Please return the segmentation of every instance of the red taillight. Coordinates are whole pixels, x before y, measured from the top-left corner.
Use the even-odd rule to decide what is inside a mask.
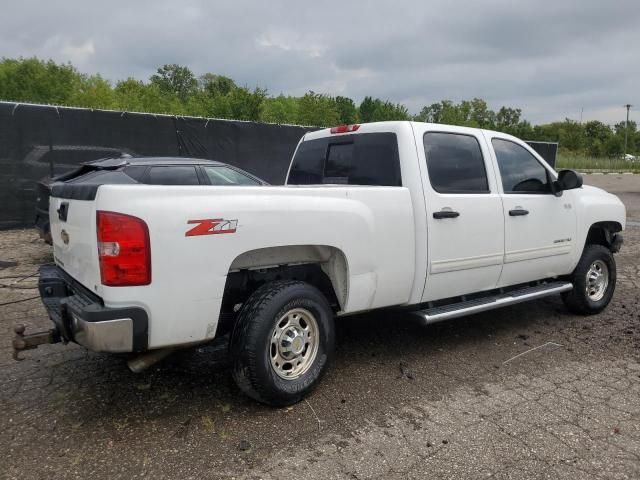
[[[147,285],[151,283],[151,259],[150,244],[148,228],[145,222],[139,218],[132,216],[113,212],[97,211],[97,230],[98,250],[102,284],[108,286],[130,286]]]
[[[331,128],[330,131],[331,134],[344,133],[354,132],[358,130],[360,126],[359,124],[353,124],[351,125],[342,125],[335,127]]]

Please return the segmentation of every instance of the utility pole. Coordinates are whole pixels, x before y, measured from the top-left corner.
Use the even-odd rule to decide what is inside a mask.
[[[627,104],[623,106],[626,108],[626,114],[625,131],[624,148],[624,152],[623,159],[627,160],[626,159],[627,150],[628,134],[629,113],[631,106],[633,105]]]

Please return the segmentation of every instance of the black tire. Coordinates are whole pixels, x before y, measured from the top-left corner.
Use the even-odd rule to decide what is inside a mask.
[[[312,285],[299,281],[282,280],[268,283],[256,290],[244,304],[231,334],[230,345],[230,354],[232,361],[232,375],[239,388],[246,394],[259,402],[273,406],[287,406],[302,400],[317,384],[332,358],[335,344],[334,315],[324,295]],[[315,317],[318,336],[317,352],[312,362],[307,362],[308,368],[296,378],[290,379],[281,378],[272,364],[272,343],[277,322],[287,313],[297,309],[304,309]]]
[[[562,295],[563,300],[566,306],[571,312],[583,315],[589,315],[596,314],[605,309],[610,302],[614,293],[616,282],[616,264],[612,252],[607,248],[601,245],[593,244],[586,246],[580,259],[569,280],[574,284],[574,289]],[[587,275],[593,263],[599,260],[604,263],[608,269],[608,283],[601,299],[593,300],[587,293]]]

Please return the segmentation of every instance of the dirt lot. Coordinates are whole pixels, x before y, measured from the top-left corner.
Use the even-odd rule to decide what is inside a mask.
[[[0,232],[0,385],[0,477],[9,478],[287,478],[356,479],[381,478],[572,478],[640,478],[640,179],[638,175],[588,176],[586,181],[618,193],[628,207],[629,224],[618,260],[618,286],[612,305],[601,315],[585,318],[569,315],[557,297],[422,328],[407,316],[383,313],[341,319],[338,323],[338,346],[335,364],[313,395],[293,408],[275,409],[260,406],[240,394],[231,380],[222,349],[215,346],[179,352],[145,374],[129,373],[122,358],[90,353],[76,346],[50,345],[24,354],[26,360],[17,364],[11,358],[10,342],[13,324],[23,322],[31,329],[49,326],[35,289],[37,265],[51,261],[49,251],[33,231]]]

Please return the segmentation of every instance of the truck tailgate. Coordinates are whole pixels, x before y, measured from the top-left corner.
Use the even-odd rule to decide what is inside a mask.
[[[95,202],[91,200],[81,200],[53,197],[50,198],[49,212],[55,263],[72,277],[94,293],[100,283],[100,277],[96,237]]]

